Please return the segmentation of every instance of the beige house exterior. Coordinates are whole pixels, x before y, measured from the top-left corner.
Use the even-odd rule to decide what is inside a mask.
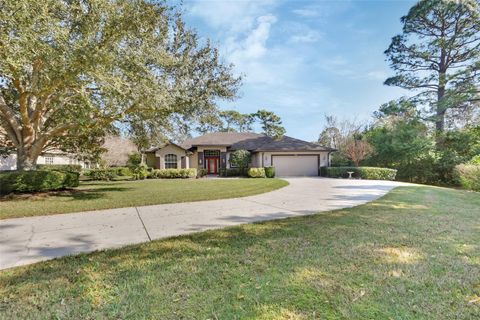
[[[265,167],[274,166],[278,176],[318,176],[320,168],[330,166],[330,154],[336,150],[286,136],[279,139],[274,139],[261,134],[251,133],[217,132],[186,140],[181,145],[170,142],[144,151],[147,166],[159,169],[174,168],[189,168],[206,169],[208,174],[217,175],[221,169],[233,168],[229,160],[232,152],[242,149],[248,150],[252,156],[250,167]]]

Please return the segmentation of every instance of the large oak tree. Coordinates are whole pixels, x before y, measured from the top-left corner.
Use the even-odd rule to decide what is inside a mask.
[[[34,169],[38,155],[49,146],[76,152],[79,146],[92,144],[88,137],[98,136],[115,126],[140,134],[149,128],[174,129],[172,119],[191,119],[216,110],[215,99],[234,99],[241,79],[232,76],[231,67],[221,62],[217,50],[207,41],[201,41],[196,34],[185,26],[178,9],[160,1],[130,0],[0,0],[0,133],[3,147],[12,146],[17,152],[17,164],[19,169]]]
[[[478,0],[464,0],[460,1],[446,0],[421,0],[411,8],[407,15],[402,17],[403,33],[394,37],[389,47],[385,52],[387,58],[396,74],[384,82],[388,85],[397,86],[418,92],[417,98],[421,99],[432,108],[431,118],[435,124],[437,134],[441,135],[445,128],[445,114],[450,109],[466,107],[478,99],[478,87],[480,83],[480,12]]]

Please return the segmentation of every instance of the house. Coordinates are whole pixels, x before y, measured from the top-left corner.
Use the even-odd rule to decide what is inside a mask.
[[[275,139],[262,134],[252,133],[222,132],[216,132],[189,139],[180,144],[169,142],[159,146],[145,150],[146,160],[147,165],[158,169],[173,168],[205,168],[209,174],[218,174],[220,168],[232,168],[229,159],[231,153],[236,150],[244,149],[250,151],[252,156],[251,167],[261,167],[274,166],[278,176],[319,176],[319,167],[330,166],[330,154],[336,150],[313,143],[285,136],[279,139]]]
[[[74,155],[63,152],[59,150],[49,150],[51,151],[44,152],[39,156],[37,160],[37,164],[44,165],[65,165],[69,164],[74,165],[80,165],[84,168],[91,168],[95,165],[87,161],[78,160]],[[0,156],[0,171],[17,170],[17,154],[11,154],[5,157]]]
[[[138,149],[132,141],[126,138],[118,136],[107,136],[102,146],[105,150],[105,153],[101,155],[101,159],[109,166],[124,166],[127,164],[128,156],[132,153],[138,152]],[[64,165],[70,164],[75,165],[80,165],[86,169],[96,168],[98,163],[86,160],[79,160],[79,156],[75,154],[67,153],[57,149],[51,149],[44,152],[37,158],[37,164]],[[12,170],[16,170],[17,166],[16,162],[17,158],[16,154],[13,153],[5,157],[0,156],[0,171]]]

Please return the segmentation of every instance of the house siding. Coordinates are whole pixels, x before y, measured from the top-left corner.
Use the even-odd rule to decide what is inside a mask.
[[[170,154],[175,154],[177,157],[177,168],[181,168],[182,167],[182,163],[181,158],[186,155],[186,154],[185,150],[178,147],[174,145],[168,145],[163,148],[155,152],[155,157],[160,160],[159,163],[157,163],[155,167],[159,169],[164,169],[165,167],[165,155]]]

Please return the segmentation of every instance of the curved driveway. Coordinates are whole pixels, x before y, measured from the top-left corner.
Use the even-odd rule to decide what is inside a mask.
[[[318,212],[356,206],[380,197],[402,183],[385,181],[351,180],[319,178],[287,178],[290,185],[281,189],[263,194],[241,198],[124,208],[36,217],[0,220],[0,269],[22,265],[67,255],[123,246],[178,235],[258,221],[313,214]]]

